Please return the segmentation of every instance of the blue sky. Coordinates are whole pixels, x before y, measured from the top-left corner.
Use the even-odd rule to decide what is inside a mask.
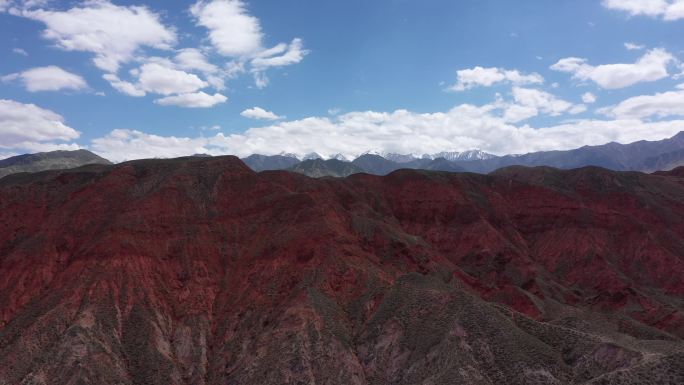
[[[117,161],[136,158],[181,156],[201,152],[214,154],[293,153],[301,155],[314,151],[328,156],[340,152],[351,158],[365,151],[416,153],[478,149],[498,154],[574,148],[582,145],[662,139],[684,129],[684,65],[684,0],[558,0],[496,1],[492,0],[262,1],[217,0],[192,2],[150,1],[0,1],[0,157],[46,150],[85,148]]]

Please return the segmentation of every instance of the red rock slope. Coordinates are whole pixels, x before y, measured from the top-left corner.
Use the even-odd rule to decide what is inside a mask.
[[[682,384],[684,379],[684,184],[679,174],[653,175],[614,172],[595,168],[562,171],[545,168],[507,168],[487,176],[401,170],[383,178],[360,174],[344,179],[313,179],[287,172],[254,173],[235,157],[135,161],[114,166],[89,166],[74,170],[15,175],[0,179],[0,384],[237,384]]]

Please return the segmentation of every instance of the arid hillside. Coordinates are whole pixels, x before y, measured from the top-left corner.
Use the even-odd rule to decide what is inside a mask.
[[[0,179],[0,385],[31,384],[407,384],[684,384],[684,177],[680,169],[658,175],[587,168],[563,171],[550,168],[507,167],[488,175],[402,170],[383,177],[359,174],[344,178],[313,179],[286,171],[253,172],[236,157],[192,158],[88,166],[71,170],[11,175]]]

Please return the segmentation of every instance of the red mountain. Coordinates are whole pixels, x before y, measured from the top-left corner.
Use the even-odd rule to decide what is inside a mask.
[[[235,157],[135,161],[112,166],[94,165],[72,170],[13,175],[0,179],[0,384],[623,384],[684,384],[684,178],[678,170],[660,175],[587,168],[564,171],[547,168],[508,168],[486,175],[403,170],[381,177],[359,174],[343,179],[314,179],[288,172],[253,172]]]

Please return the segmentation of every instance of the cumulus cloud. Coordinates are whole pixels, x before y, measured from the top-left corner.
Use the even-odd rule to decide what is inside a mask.
[[[247,12],[246,5],[241,0],[215,0],[207,1],[201,0],[190,7],[190,12],[196,19],[197,24],[208,29],[210,41],[220,54],[231,57],[251,55],[262,49],[262,33],[259,20]]]
[[[624,88],[638,83],[655,81],[665,78],[669,76],[668,67],[671,63],[675,63],[676,59],[670,53],[663,49],[658,48],[649,51],[640,58],[635,63],[625,64],[608,64],[595,66],[588,64],[587,60],[582,58],[570,57],[562,59],[550,67],[552,70],[569,73],[573,74],[573,78],[583,81],[592,81],[604,89],[615,89]]]
[[[26,104],[6,99],[0,99],[0,149],[23,149],[44,151],[49,148],[62,147],[79,147],[72,144],[58,144],[53,142],[74,140],[80,136],[79,132],[65,124],[62,116],[50,110],[39,107],[33,104]]]
[[[4,76],[0,79],[5,82],[16,80],[20,81],[29,92],[49,91],[70,90],[81,90],[89,88],[86,81],[79,75],[68,72],[57,66],[46,66],[33,68],[25,71]]]
[[[200,50],[196,48],[186,48],[178,51],[175,61],[180,69],[187,70],[195,70],[210,74],[218,72],[219,68],[215,65],[210,63],[207,59],[206,55]]]
[[[209,86],[220,92],[226,88],[226,80],[245,73],[251,73],[258,87],[263,89],[268,83],[267,70],[299,63],[308,52],[299,38],[294,38],[290,44],[280,43],[271,48],[264,48],[264,38],[259,19],[249,14],[246,4],[241,0],[200,0],[190,7],[190,14],[196,24],[207,29],[210,46],[177,48],[177,35],[174,27],[165,25],[160,14],[145,6],[117,5],[108,0],[86,0],[67,9],[56,9],[50,1],[37,0],[25,1],[12,1],[0,0],[0,11],[42,22],[45,26],[42,37],[55,43],[56,47],[68,51],[91,52],[94,64],[106,73],[105,78],[118,91],[131,96],[143,96],[148,92],[166,95],[196,93],[199,89]],[[133,80],[120,73],[120,69],[131,62],[142,63],[142,67],[131,73]],[[171,84],[167,87],[162,87],[153,79],[156,85],[145,85],[148,77],[166,76]],[[224,67],[211,62],[210,57],[216,53],[233,59]],[[166,57],[150,56],[151,49],[167,51]],[[150,64],[156,64],[161,67],[143,68]],[[14,50],[21,55],[25,51]]]
[[[92,140],[90,149],[107,159],[118,162],[135,159],[163,157],[167,158],[185,156],[200,153],[206,153],[205,147],[207,140],[203,138],[188,138],[166,137],[144,133],[136,130],[121,129],[117,129],[112,131],[104,137]]]
[[[129,96],[138,97],[146,96],[146,92],[138,87],[137,85],[127,81],[121,80],[117,75],[113,74],[106,74],[102,77],[108,81],[113,88],[120,92],[125,94]]]
[[[585,145],[596,145],[614,141],[626,143],[644,139],[657,140],[671,136],[684,129],[684,120],[645,122],[637,118],[627,117],[609,120],[579,119],[556,125],[538,127],[510,122],[506,117],[507,104],[496,102],[480,106],[467,104],[459,105],[445,112],[417,113],[405,110],[390,112],[365,111],[348,113],[332,117],[313,117],[289,121],[280,121],[267,126],[251,128],[242,134],[225,135],[220,133],[214,136],[189,138],[161,137],[140,132],[112,135],[93,142],[98,153],[113,160],[132,159],[138,157],[190,155],[194,153],[247,155],[254,153],[270,154],[291,153],[301,156],[314,152],[327,156],[340,153],[350,159],[372,148],[395,153],[434,153],[442,151],[463,151],[476,148],[495,154],[522,153],[535,151],[572,149]],[[539,110],[554,112],[567,109],[568,114],[585,106],[547,101],[547,96],[525,95],[520,98]]]
[[[245,64],[250,67],[249,72],[253,75],[257,88],[265,88],[270,81],[264,71],[270,68],[287,66],[299,63],[310,52],[303,48],[303,41],[299,38],[294,38],[290,44],[280,43],[271,48],[263,48],[263,42],[264,38],[259,19],[250,15],[244,2],[240,0],[201,0],[190,7],[190,12],[195,18],[197,25],[203,26],[209,30],[209,39],[218,53],[227,57],[238,58],[231,65],[226,76],[230,76],[239,73],[245,72]]]
[[[195,93],[184,93],[157,99],[153,102],[163,106],[175,106],[191,108],[208,108],[227,101],[227,97],[219,93],[212,95],[200,91]]]
[[[259,107],[252,107],[254,108],[247,109],[241,112],[241,116],[252,119],[265,120],[277,120],[282,118],[274,113],[263,109]]]
[[[13,53],[24,56],[28,56],[28,52],[21,48],[13,48],[12,51]]]
[[[669,21],[678,20],[684,18],[684,0],[603,0],[603,6],[610,9],[626,12],[633,16],[640,15],[644,15],[652,17],[660,17],[665,20]]]
[[[158,104],[167,105],[183,105],[183,100],[187,106],[212,105],[222,101],[218,99],[212,104],[208,103],[210,95],[197,91],[210,85],[210,83],[203,80],[194,74],[168,67],[175,65],[171,62],[163,59],[156,60],[152,57],[152,62],[144,64],[138,68],[134,68],[130,72],[133,77],[137,78],[135,82],[124,81],[114,74],[106,74],[102,77],[109,82],[118,91],[131,96],[141,97],[149,93],[164,95],[176,95],[173,97],[158,99]]]
[[[513,99],[513,103],[501,103],[505,108],[503,115],[505,121],[515,123],[543,114],[554,116],[558,116],[565,112],[578,113],[583,111],[581,107],[575,106],[571,103],[561,99],[547,92],[536,89],[517,87],[513,87],[512,91]]]
[[[40,9],[14,9],[14,14],[42,22],[47,27],[43,32],[43,37],[54,42],[62,50],[89,52],[94,54],[93,62],[98,68],[111,73],[116,73],[120,65],[133,59],[136,52],[142,47],[150,47],[160,49],[170,49],[176,42],[176,35],[174,30],[162,24],[160,16],[143,6],[118,6],[106,0],[91,0],[64,11]]]
[[[453,91],[462,91],[481,86],[484,87],[490,87],[499,83],[511,83],[515,85],[521,85],[540,84],[544,82],[544,78],[540,75],[536,73],[528,74],[523,74],[516,70],[510,70],[499,68],[485,68],[479,66],[469,69],[465,69],[457,71],[457,83],[449,87],[448,90]]]
[[[607,107],[599,110],[599,112],[611,117],[621,119],[640,119],[652,117],[684,116],[684,91],[668,91],[670,92],[658,93],[651,95],[642,95],[629,98],[614,106]]]
[[[594,94],[590,92],[587,92],[582,95],[582,100],[584,103],[591,104],[596,102],[597,98]]]
[[[180,70],[172,69],[156,63],[147,63],[140,67],[139,78],[139,84],[142,90],[149,92],[167,95],[178,93],[191,93],[208,86],[208,84],[195,75]]]
[[[206,82],[212,87],[219,91],[223,90],[226,88],[224,79],[234,77],[230,69],[223,69],[218,66],[211,63],[204,51],[196,48],[185,48],[178,51],[173,61],[173,64],[176,68],[187,71],[198,71],[204,74]]]

